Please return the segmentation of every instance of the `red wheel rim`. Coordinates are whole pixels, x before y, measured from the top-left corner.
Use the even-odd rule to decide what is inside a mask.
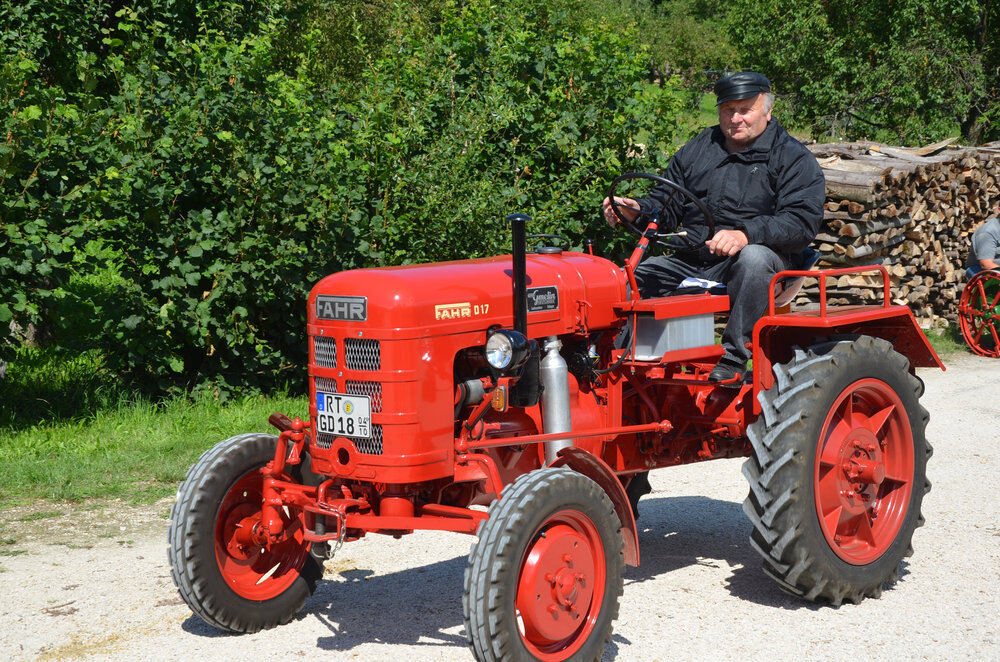
[[[818,443],[814,482],[816,509],[825,538],[833,551],[843,560],[854,565],[864,565],[877,560],[894,542],[905,520],[913,487],[914,459],[911,429],[905,408],[896,392],[882,380],[869,378],[854,382],[838,396],[824,422]]]
[[[297,513],[289,509],[278,510],[287,525],[284,535],[278,541],[267,544],[257,530],[261,517],[263,476],[258,469],[244,475],[228,491],[220,506],[216,520],[215,535],[215,554],[221,574],[230,589],[243,598],[260,601],[276,597],[289,588],[299,575],[309,549],[303,538],[303,532]]]
[[[515,605],[521,639],[531,654],[539,660],[550,661],[565,660],[577,652],[593,631],[603,602],[606,579],[605,551],[599,534],[591,519],[579,511],[567,509],[551,515],[534,534],[521,562]]]
[[[971,278],[963,290],[959,307],[960,325],[964,339],[973,352],[980,355],[993,358],[1000,357],[1000,275],[993,271],[982,271]]]

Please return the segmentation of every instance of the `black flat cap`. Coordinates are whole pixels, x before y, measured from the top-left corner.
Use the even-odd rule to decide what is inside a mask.
[[[736,73],[721,79],[714,85],[714,92],[717,97],[717,105],[733,100],[752,98],[763,92],[770,92],[771,88],[770,81],[762,74],[750,71]]]

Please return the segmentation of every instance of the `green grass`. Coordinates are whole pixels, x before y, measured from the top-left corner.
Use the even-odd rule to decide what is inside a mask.
[[[43,421],[56,421],[62,419],[92,415],[98,411],[114,406],[127,396],[121,381],[113,376],[105,366],[102,353],[96,349],[77,351],[49,348],[21,347],[9,364],[6,377],[0,384],[0,428],[26,428]]]
[[[62,349],[19,347],[0,386],[0,455],[4,460],[4,477],[0,484],[0,509],[41,499],[76,501],[95,497],[147,502],[173,493],[190,465],[207,449],[225,438],[249,431],[274,431],[266,422],[271,413],[279,410],[293,417],[307,415],[307,399],[281,393],[272,396],[248,395],[221,402],[210,395],[154,400],[137,395],[132,386],[121,382],[105,365],[99,348],[81,346]],[[95,330],[74,327],[72,336],[83,336]],[[40,511],[31,516],[31,520],[58,515]]]
[[[122,498],[138,502],[149,502],[173,493],[189,467],[206,450],[219,441],[239,433],[254,431],[273,431],[265,420],[273,411],[282,411],[293,417],[307,413],[307,399],[281,394],[269,397],[258,395],[239,398],[222,403],[206,397],[198,400],[179,398],[159,403],[138,399],[97,410],[75,420],[40,421],[28,427],[0,429],[0,454],[4,459],[5,476],[0,486],[0,505],[12,498],[45,499],[75,501],[91,498]],[[37,512],[32,519],[52,515]]]
[[[0,383],[0,429],[25,429],[40,423],[91,416],[128,398],[133,389],[108,367],[101,349],[103,340],[102,320],[108,315],[101,311],[112,305],[114,293],[123,281],[115,265],[119,258],[97,246],[87,246],[87,253],[106,262],[108,266],[97,271],[74,275],[66,288],[66,296],[55,303],[51,318],[40,334],[46,346],[19,345],[9,361],[6,376]]]
[[[934,350],[941,358],[962,353],[971,353],[961,336],[961,332],[956,325],[951,325],[945,329],[937,331],[927,331],[925,334]]]
[[[28,553],[24,550],[0,550],[0,557],[10,557],[22,555]]]
[[[716,98],[714,94],[706,94],[702,95],[697,113],[697,122],[703,128],[715,125],[719,123],[718,114],[716,103]]]

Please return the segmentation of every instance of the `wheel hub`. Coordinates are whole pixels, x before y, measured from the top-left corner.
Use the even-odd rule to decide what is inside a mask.
[[[261,473],[255,470],[245,475],[232,486],[221,503],[215,529],[215,554],[220,573],[229,588],[243,598],[251,600],[266,600],[278,596],[295,581],[309,552],[309,546],[303,539],[301,526],[286,526],[282,536],[274,540],[270,540],[262,523]],[[289,520],[294,516],[290,513],[285,513]]]
[[[849,512],[857,514],[864,512],[874,504],[879,485],[884,481],[886,473],[882,449],[879,441],[872,432],[865,428],[852,430],[845,438],[840,448],[840,491],[843,509]]]
[[[258,529],[261,521],[260,511],[251,504],[241,504],[232,510],[225,520],[223,531],[223,536],[228,554],[234,559],[247,560],[258,554],[262,544],[257,538]]]
[[[584,577],[583,573],[571,571],[572,562],[570,553],[563,556],[567,566],[559,569],[555,575],[549,574],[545,577],[552,587],[552,594],[555,601],[572,613],[576,614],[575,605],[579,595],[578,584],[584,584]]]
[[[527,636],[534,641],[557,642],[570,637],[581,624],[580,617],[588,613],[594,593],[595,562],[592,543],[578,531],[564,524],[558,524],[545,530],[529,549],[519,581],[517,596],[517,604]]]

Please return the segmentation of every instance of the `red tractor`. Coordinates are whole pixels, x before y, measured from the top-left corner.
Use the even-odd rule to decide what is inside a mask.
[[[171,513],[169,560],[180,595],[202,620],[225,631],[252,632],[291,621],[314,589],[323,565],[342,545],[374,532],[398,537],[422,528],[475,535],[464,577],[464,624],[476,660],[599,660],[618,612],[624,564],[639,564],[635,504],[649,489],[648,470],[741,455],[750,489],[743,506],[753,525],[750,544],[763,556],[763,568],[786,592],[832,605],[875,597],[897,578],[929,487],[924,468],[931,453],[916,366],[942,366],[907,308],[890,304],[888,273],[877,266],[885,282],[883,305],[827,307],[825,279],[860,269],[783,272],[774,278],[773,291],[802,276],[820,279],[819,309],[792,313],[773,300],[753,333],[752,382],[727,384],[707,381],[723,350],[714,340],[714,317],[729,310],[727,295],[700,293],[640,300],[633,272],[649,245],[663,239],[654,216],[630,227],[641,239],[623,268],[595,255],[541,246],[526,255],[525,216],[513,216],[513,255],[433,264],[356,270],[331,275],[315,285],[308,299],[309,422],[274,414],[270,419],[281,434],[245,434],[223,441],[204,454],[188,473]],[[641,178],[666,181],[654,176],[630,173],[614,181]],[[691,192],[669,185],[701,207]]]

